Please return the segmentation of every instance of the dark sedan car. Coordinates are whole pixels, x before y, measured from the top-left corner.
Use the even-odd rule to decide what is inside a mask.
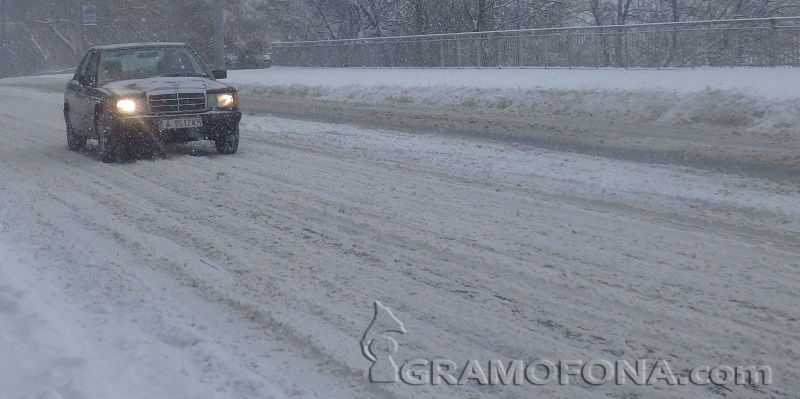
[[[114,162],[143,148],[170,143],[204,140],[213,140],[219,153],[230,154],[238,152],[240,112],[238,94],[235,88],[218,81],[227,77],[227,71],[210,71],[188,45],[181,43],[140,43],[95,47],[88,51],[66,89],[64,109],[68,148],[74,152],[82,149],[89,138],[98,140],[97,151],[103,162]]]

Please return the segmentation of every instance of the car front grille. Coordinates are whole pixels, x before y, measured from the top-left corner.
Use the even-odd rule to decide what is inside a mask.
[[[206,108],[206,93],[171,93],[169,94],[150,95],[148,99],[150,110],[154,114],[171,113],[203,112]]]

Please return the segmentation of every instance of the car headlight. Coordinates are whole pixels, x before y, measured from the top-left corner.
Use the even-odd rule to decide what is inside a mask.
[[[139,107],[136,100],[131,99],[121,99],[117,101],[116,106],[117,111],[123,114],[130,115],[135,114],[138,110]]]
[[[224,94],[217,94],[217,106],[220,108],[226,108],[235,107],[239,105],[238,96],[236,93],[231,94],[229,93]]]

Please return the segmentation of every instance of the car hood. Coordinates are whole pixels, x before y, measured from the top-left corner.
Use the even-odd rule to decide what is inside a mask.
[[[174,92],[177,90],[190,92],[194,91],[199,92],[209,92],[225,90],[230,90],[232,87],[223,83],[206,78],[196,77],[157,77],[145,79],[112,82],[105,84],[100,88],[107,90],[112,94],[117,96],[146,94],[161,92]]]

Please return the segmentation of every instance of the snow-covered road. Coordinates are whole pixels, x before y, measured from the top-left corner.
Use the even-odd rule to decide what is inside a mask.
[[[690,168],[618,161],[473,138],[378,130],[249,114],[243,118],[241,152],[234,156],[217,156],[210,145],[178,146],[170,157],[111,165],[65,150],[60,94],[2,85],[0,92],[0,343],[0,396],[30,397],[130,396],[134,394],[178,396],[292,396],[357,397],[391,396],[683,397],[690,396],[795,397],[800,390],[800,188],[795,183],[726,175]],[[590,385],[583,384],[510,387],[370,384],[366,376],[370,362],[361,355],[359,341],[371,321],[374,300],[381,300],[404,322],[408,333],[399,337],[398,363],[409,359],[668,359],[678,371],[702,365],[770,365],[775,372],[773,385],[755,387]]]

